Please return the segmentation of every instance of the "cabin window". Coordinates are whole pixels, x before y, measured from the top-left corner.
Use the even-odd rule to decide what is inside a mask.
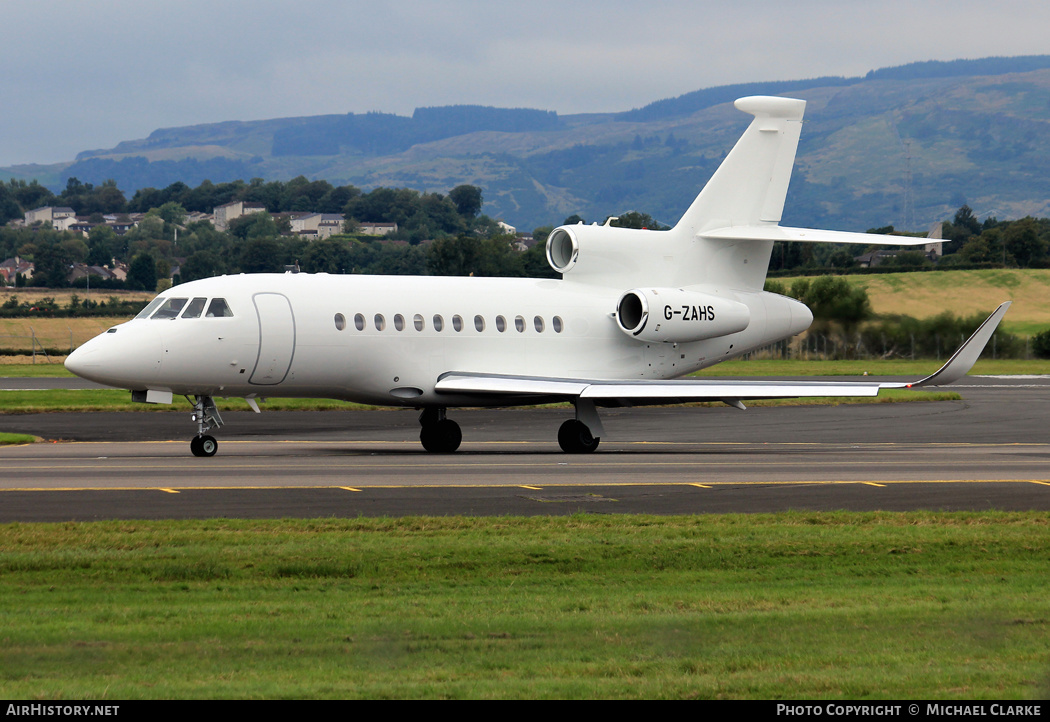
[[[420,332],[424,330],[425,324],[423,317],[419,314],[415,314],[413,318],[413,323],[415,330]]]
[[[381,314],[376,314],[374,318],[374,324],[375,328],[379,331],[385,330],[385,317]]]
[[[150,317],[154,320],[163,319],[176,319],[179,313],[188,300],[187,298],[169,298],[164,305]]]
[[[563,322],[560,316],[554,316],[552,320],[552,327],[556,333],[561,333],[563,330]]]
[[[364,330],[365,326],[365,319],[362,313],[357,313],[354,318],[355,328],[359,331]]]
[[[159,306],[166,301],[166,298],[161,297],[157,297],[146,306],[135,318],[140,319],[148,318],[157,308]]]
[[[474,326],[478,332],[483,332],[485,329],[485,322],[484,318],[480,315],[476,315],[474,318]]]
[[[211,301],[206,314],[206,317],[232,317],[234,314],[225,300],[221,298],[216,298]]]
[[[496,326],[497,330],[501,333],[505,332],[507,326],[505,318],[501,315],[496,317]]]
[[[203,312],[207,299],[203,297],[194,297],[187,306],[185,311],[182,313],[181,318],[199,318]]]
[[[405,326],[405,321],[404,317],[400,314],[396,314],[394,318],[394,325],[396,330],[400,332],[404,330]]]
[[[346,327],[346,320],[343,314],[337,313],[334,317],[334,321],[336,329],[340,331],[344,330]]]
[[[434,329],[438,332],[442,331],[444,326],[443,317],[440,315],[434,315],[433,320],[433,325]]]
[[[454,315],[452,321],[453,327],[456,332],[460,332],[463,328],[463,321],[460,315]]]
[[[542,333],[545,327],[544,320],[539,315],[534,318],[534,324],[536,331]]]
[[[519,315],[515,317],[515,329],[520,333],[525,332],[525,321],[523,317]]]

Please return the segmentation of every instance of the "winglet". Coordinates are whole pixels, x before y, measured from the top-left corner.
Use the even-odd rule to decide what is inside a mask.
[[[1010,306],[1012,302],[1008,301],[1001,304],[956,351],[948,361],[933,374],[916,382],[880,384],[880,388],[913,388],[917,387],[946,385],[954,382],[965,376],[970,371],[982,352]]]

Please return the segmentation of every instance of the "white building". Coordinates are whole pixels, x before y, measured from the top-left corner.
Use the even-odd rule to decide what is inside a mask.
[[[68,207],[41,207],[25,213],[25,225],[30,226],[36,223],[50,223],[54,226],[58,227],[58,222],[64,219],[74,218],[75,214],[73,209]]]
[[[316,213],[296,218],[291,220],[291,230],[293,234],[318,239],[323,239],[342,232],[344,220],[342,214],[322,213]]]
[[[255,213],[266,211],[265,205],[240,201],[235,201],[214,208],[214,218],[213,222],[216,229],[222,231],[228,230],[230,222],[238,218]]]

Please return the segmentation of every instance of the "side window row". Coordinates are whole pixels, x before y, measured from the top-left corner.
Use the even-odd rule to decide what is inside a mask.
[[[372,320],[373,326],[379,332],[387,329],[387,320],[383,314],[375,314]],[[519,314],[513,318],[513,327],[519,333],[525,333],[527,326],[526,319]],[[473,328],[478,332],[484,332],[487,327],[486,319],[479,314],[473,317]],[[401,314],[395,314],[393,318],[393,328],[399,332],[406,329],[406,318]],[[367,318],[358,312],[354,317],[354,326],[359,332],[367,329]],[[500,314],[495,320],[495,328],[500,333],[506,332],[510,327],[506,318]],[[425,331],[426,325],[424,317],[416,313],[412,319],[412,326],[417,331]],[[456,332],[462,332],[465,326],[464,319],[459,315],[454,315],[451,320],[451,327]],[[531,322],[536,332],[543,333],[547,327],[544,318],[536,315]],[[446,326],[444,318],[439,314],[432,317],[432,326],[435,331],[442,332]],[[564,326],[561,316],[554,316],[551,320],[551,327],[555,333],[562,333]],[[341,331],[347,328],[347,323],[344,314],[338,313],[334,316],[335,327]]]

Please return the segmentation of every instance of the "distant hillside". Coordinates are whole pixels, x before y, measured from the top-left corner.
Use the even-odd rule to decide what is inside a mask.
[[[393,186],[440,192],[466,182],[484,188],[485,212],[524,229],[558,223],[574,212],[592,221],[634,209],[669,224],[675,222],[746,126],[748,117],[732,109],[731,100],[748,94],[786,94],[809,101],[784,223],[854,230],[890,225],[920,230],[968,203],[980,217],[1018,218],[1029,214],[1050,217],[1050,55],[918,63],[875,70],[860,78],[833,77],[708,88],[619,113],[560,116],[553,111],[462,106],[417,109],[411,117],[382,113],[335,115],[212,124],[157,130],[146,139],[126,141],[112,149],[82,152],[73,163],[0,170],[10,177],[33,177],[58,190],[71,175],[96,185],[112,177],[128,196],[141,187],[260,178],[286,180],[300,175],[363,187]]]
[[[848,78],[837,76],[828,76],[805,80],[762,82],[729,85],[699,90],[671,99],[660,100],[638,109],[619,114],[618,119],[648,121],[690,114],[718,104],[731,102],[740,97],[751,95],[781,95],[817,87],[839,87],[874,80],[903,80],[1009,74],[1050,68],[1050,56],[1019,56],[1007,58],[996,57],[973,60],[935,61],[919,62],[871,71],[863,77]]]

